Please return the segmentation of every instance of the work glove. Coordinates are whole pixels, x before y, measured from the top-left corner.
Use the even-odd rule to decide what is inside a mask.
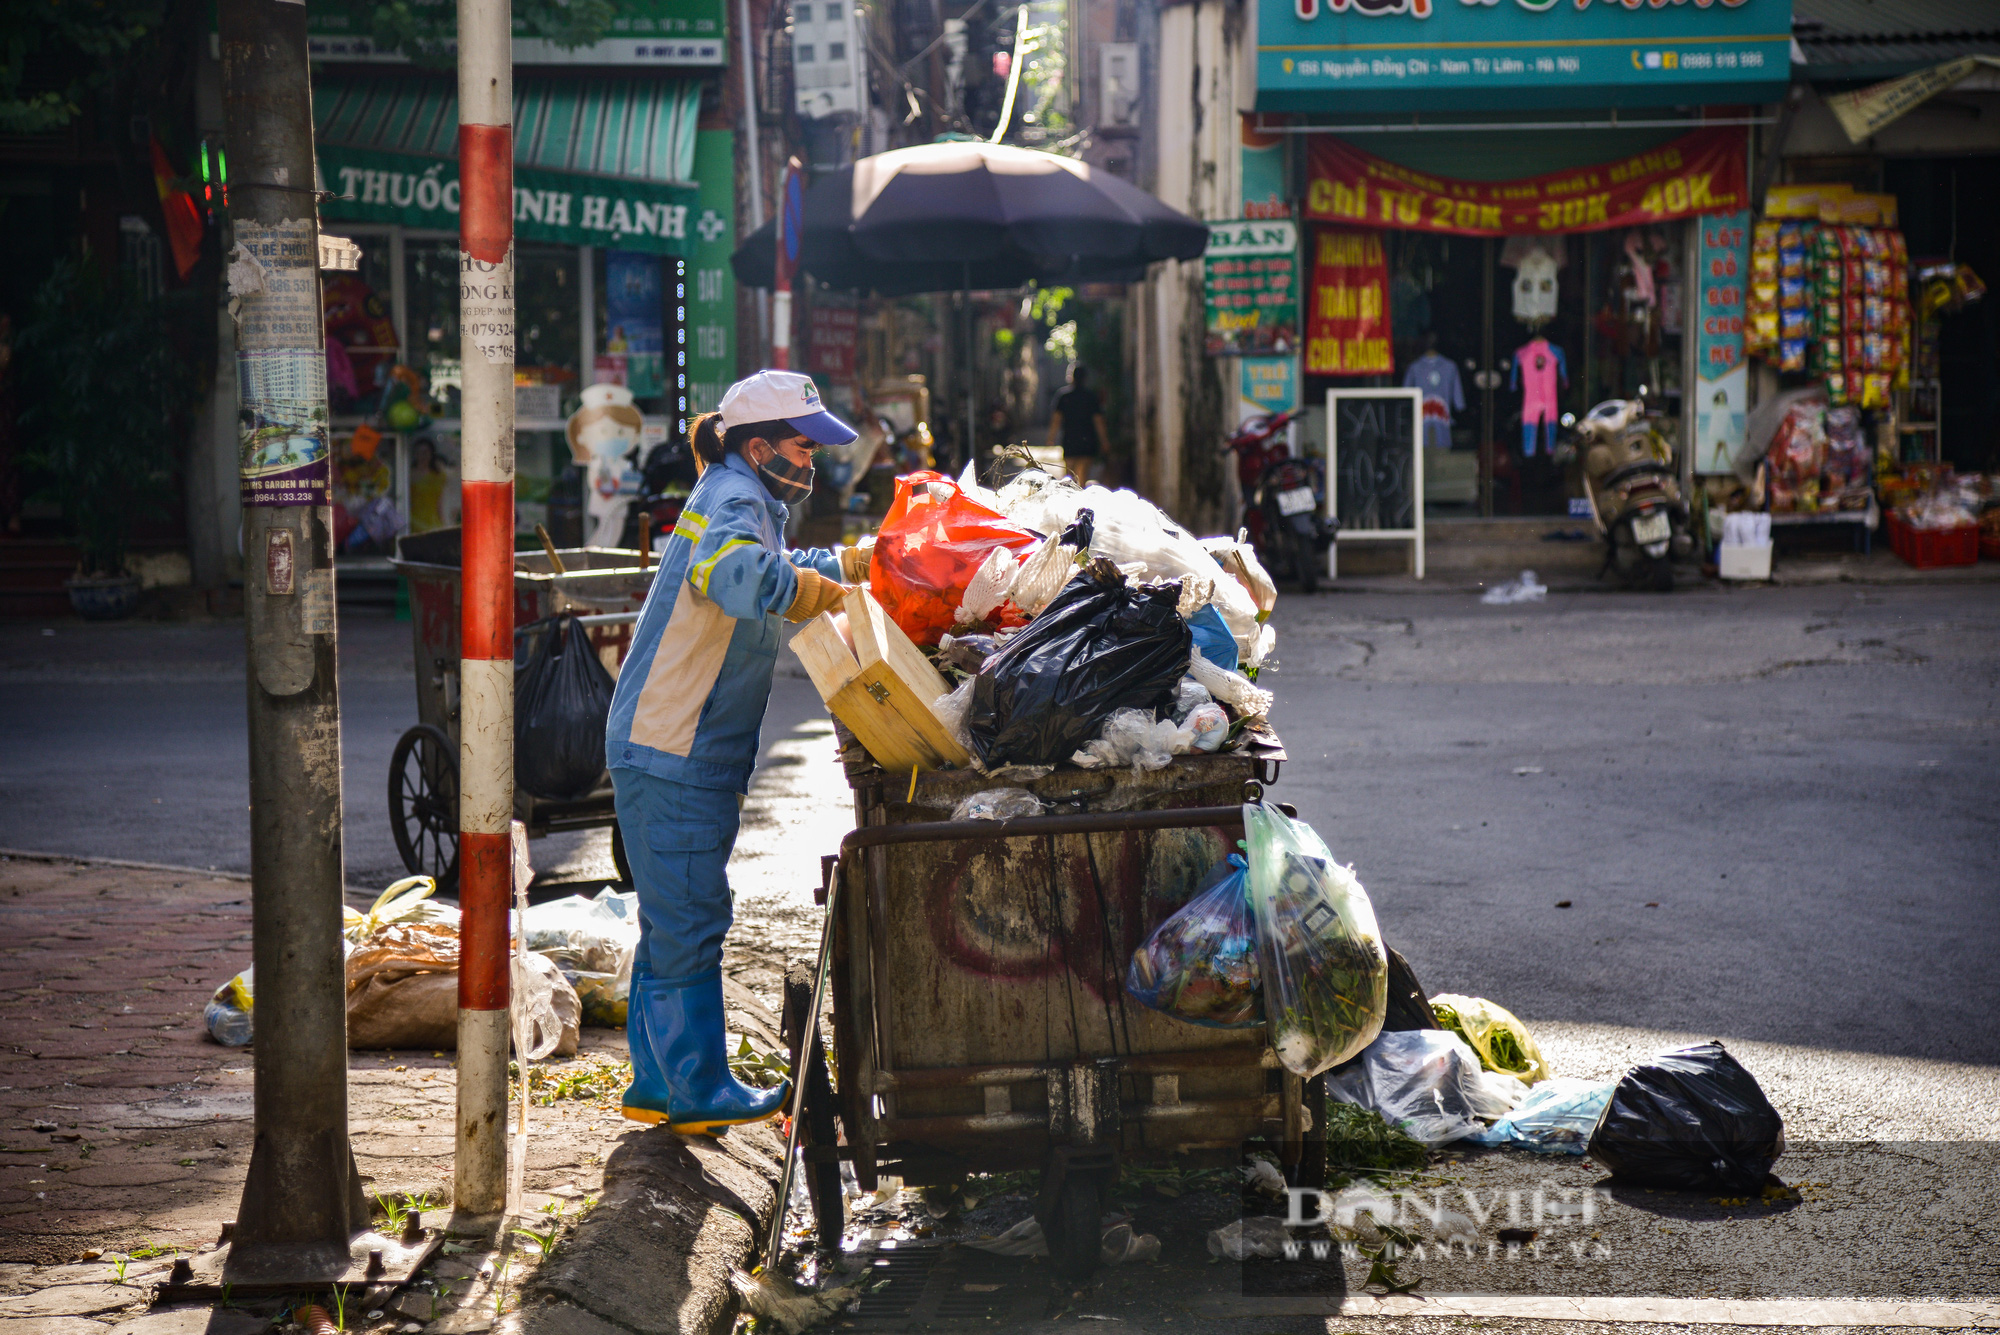
[[[842,583],[827,578],[812,570],[793,567],[798,580],[798,590],[792,605],[784,614],[785,621],[802,624],[824,612],[839,609],[848,590]]]
[[[872,535],[864,538],[854,546],[845,547],[840,551],[839,558],[843,582],[851,584],[861,584],[869,578],[875,539]]]

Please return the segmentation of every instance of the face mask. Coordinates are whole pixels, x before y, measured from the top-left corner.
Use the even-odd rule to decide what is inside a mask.
[[[811,464],[801,467],[774,449],[770,459],[757,466],[757,472],[772,496],[782,504],[793,505],[802,503],[811,497],[816,469]]]

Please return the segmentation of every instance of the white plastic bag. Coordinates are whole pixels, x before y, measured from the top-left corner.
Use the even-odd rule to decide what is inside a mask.
[[[1207,1249],[1211,1255],[1239,1262],[1253,1256],[1275,1258],[1283,1256],[1289,1237],[1283,1220],[1269,1216],[1254,1216],[1231,1222],[1210,1232],[1207,1237]]]
[[[1002,513],[1040,532],[1057,535],[1075,519],[1078,509],[1091,508],[1094,518],[1090,555],[1107,557],[1122,566],[1141,563],[1143,580],[1171,580],[1190,575],[1214,582],[1213,603],[1236,640],[1241,661],[1260,664],[1259,610],[1248,589],[1225,571],[1205,547],[1149,501],[1126,489],[1113,490],[1094,485],[1080,490],[1032,471],[1020,475],[999,493]]]
[[[1024,816],[1036,816],[1042,814],[1045,805],[1029,791],[1016,787],[986,789],[964,798],[954,809],[951,818],[957,821],[976,819],[1001,821]]]
[[[512,1000],[517,1047],[525,1045],[527,1060],[538,1060],[553,1053],[574,1054],[579,1040],[582,1008],[578,995],[552,960],[532,951],[511,958]]]
[[[1181,723],[1181,728],[1191,734],[1193,749],[1202,752],[1215,752],[1229,736],[1229,719],[1221,706],[1212,701],[1195,707]]]
[[[572,970],[616,974],[634,952],[640,933],[635,893],[619,894],[606,886],[594,899],[575,894],[566,898],[530,906],[525,914],[526,949],[547,956],[557,965]]]
[[[1215,664],[1204,658],[1197,649],[1191,656],[1189,674],[1216,699],[1230,705],[1246,716],[1261,717],[1268,715],[1274,701],[1272,693],[1257,687],[1245,676]]]
[[[1089,555],[1089,548],[1062,542],[1053,535],[1023,561],[1008,588],[1008,597],[1029,616],[1038,615],[1075,575]]]
[[[1072,755],[1072,763],[1087,769],[1132,767],[1144,771],[1163,769],[1175,755],[1194,750],[1195,734],[1193,730],[1176,725],[1171,719],[1156,720],[1151,710],[1126,708],[1113,711],[1107,718],[1098,737]]]
[[[1519,603],[1544,600],[1548,592],[1547,588],[1538,582],[1533,570],[1523,570],[1518,579],[1488,588],[1479,601],[1487,605],[1509,605]]]
[[[972,749],[967,723],[975,678],[968,677],[959,686],[932,702],[933,713],[960,747],[969,753]]]
[[[1480,1135],[1485,1130],[1481,1119],[1503,1118],[1525,1095],[1528,1087],[1510,1075],[1482,1070],[1476,1053],[1455,1033],[1446,1030],[1384,1031],[1362,1054],[1359,1062],[1328,1079],[1327,1088],[1331,1098],[1368,1108],[1430,1147]]]
[[[1275,608],[1277,593],[1275,583],[1262,565],[1251,545],[1228,537],[1213,537],[1201,539],[1201,545],[1215,558],[1225,571],[1245,587],[1258,610],[1260,621],[1266,619]]]
[[[956,623],[961,626],[974,626],[983,624],[1006,598],[1019,568],[1013,553],[1005,547],[995,547],[974,573],[965,590],[956,617]]]

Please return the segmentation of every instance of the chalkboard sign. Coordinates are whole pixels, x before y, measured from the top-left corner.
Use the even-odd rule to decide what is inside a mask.
[[[1412,542],[1412,572],[1423,578],[1422,393],[1416,389],[1346,389],[1327,392],[1329,507],[1339,526],[1339,541],[1404,540]]]

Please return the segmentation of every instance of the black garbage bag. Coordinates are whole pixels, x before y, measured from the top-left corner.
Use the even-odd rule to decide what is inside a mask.
[[[1028,626],[1013,638],[975,677],[967,725],[974,752],[988,770],[1010,764],[1054,764],[1068,760],[1077,749],[1097,735],[1105,718],[1119,708],[1159,709],[1173,706],[1179,683],[1189,666],[1193,637],[1177,609],[1180,592],[1177,582],[1129,588],[1114,564],[1100,558],[1069,582]]]
[[[1784,1147],[1782,1120],[1753,1076],[1716,1040],[1659,1055],[1633,1068],[1619,1082],[1589,1141],[1587,1154],[1617,1177],[1643,1186],[1684,1190],[1720,1188],[1737,1194],[1759,1190]]]
[[[605,732],[614,684],[589,641],[587,630],[573,614],[550,618],[538,644],[515,680],[515,781],[518,788],[542,799],[563,800],[585,796],[597,786],[605,771]]]

